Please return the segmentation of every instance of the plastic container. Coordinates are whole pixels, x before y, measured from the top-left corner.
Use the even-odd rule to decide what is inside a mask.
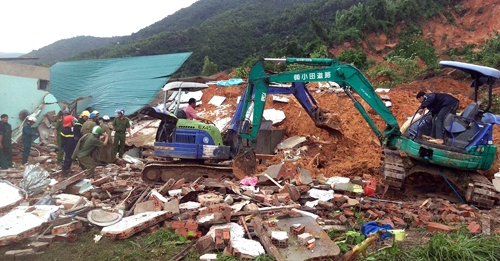
[[[375,178],[371,178],[369,182],[369,183],[366,184],[364,188],[364,194],[367,196],[371,196],[375,193],[376,189],[376,182]]]

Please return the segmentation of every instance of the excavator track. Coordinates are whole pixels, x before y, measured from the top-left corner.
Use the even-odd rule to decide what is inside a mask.
[[[170,179],[178,180],[184,178],[186,182],[193,182],[200,177],[211,178],[234,177],[232,168],[229,166],[219,166],[199,164],[195,163],[177,162],[154,161],[146,164],[142,171],[142,180],[149,182],[166,182]]]
[[[431,165],[412,160],[412,166],[405,166],[403,159],[400,154],[399,150],[384,149],[384,156],[381,171],[384,178],[384,183],[390,187],[400,189],[403,187],[405,179],[410,176],[420,173],[427,173],[439,176],[444,176],[458,191],[467,203],[484,208],[492,208],[496,203],[500,202],[500,194],[486,177],[476,172],[454,170],[443,168],[441,169]]]

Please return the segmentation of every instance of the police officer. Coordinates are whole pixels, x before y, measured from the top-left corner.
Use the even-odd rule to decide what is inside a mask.
[[[81,129],[83,125],[88,119],[89,115],[90,117],[90,112],[86,110],[81,113],[80,117],[76,123],[75,122],[73,129],[76,142],[77,141],[83,136],[81,133]]]
[[[124,115],[125,112],[124,109],[119,109],[115,111],[117,114],[112,124],[114,128],[115,132],[114,139],[114,153],[119,153],[119,158],[123,157],[124,150],[126,137],[126,131],[128,131],[129,135],[129,137],[132,137],[132,133],[130,129],[130,120],[126,117]]]
[[[93,129],[91,134],[87,134],[81,138],[77,145],[73,154],[78,161],[80,166],[83,170],[88,170],[87,176],[90,178],[94,178],[96,164],[92,158],[92,154],[94,150],[100,147],[105,146],[108,142],[108,135],[101,130],[103,129],[99,126],[95,126]],[[101,141],[102,138],[105,141]]]
[[[12,167],[12,147],[11,140],[12,128],[10,124],[8,122],[8,115],[3,113],[0,117],[1,121],[0,122],[0,168],[5,169]]]
[[[28,116],[27,119],[27,124],[24,124],[24,126],[22,130],[22,139],[23,149],[22,160],[22,164],[26,164],[27,163],[30,152],[33,139],[39,135],[37,133],[33,131],[32,126],[33,125],[37,122],[37,119],[33,116]]]

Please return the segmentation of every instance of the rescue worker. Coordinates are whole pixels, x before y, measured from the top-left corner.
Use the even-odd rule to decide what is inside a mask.
[[[117,114],[112,124],[113,127],[115,131],[114,140],[114,154],[118,153],[120,155],[117,157],[121,158],[123,157],[126,137],[126,131],[128,131],[130,139],[131,137],[132,139],[132,133],[130,127],[130,122],[128,118],[124,116],[125,111],[123,109],[119,109],[115,111]]]
[[[86,110],[81,113],[80,118],[79,118],[77,123],[75,123],[73,129],[74,133],[74,137],[77,142],[83,135],[81,133],[81,129],[84,123],[87,121],[90,114],[90,112]]]
[[[73,125],[76,119],[70,115],[66,115],[63,119],[63,127],[59,134],[61,137],[61,145],[65,155],[64,160],[62,167],[62,177],[68,177],[71,171],[72,159],[72,155],[74,151],[77,142],[74,138]]]
[[[419,115],[423,113],[426,107],[432,114],[433,120],[431,135],[430,137],[423,137],[430,139],[427,141],[441,145],[444,143],[443,136],[444,138],[444,120],[447,114],[455,112],[459,105],[459,101],[454,97],[448,94],[442,93],[432,93],[428,94],[424,91],[419,91],[416,97],[421,103],[418,111]]]
[[[24,124],[24,126],[22,130],[22,140],[23,146],[22,163],[23,165],[27,163],[30,152],[33,139],[39,135],[37,133],[33,131],[32,126],[34,124],[38,121],[37,120],[34,116],[28,116],[27,119],[27,124]]]
[[[108,141],[108,135],[101,130],[103,129],[99,126],[94,126],[91,133],[84,135],[78,142],[73,153],[72,158],[74,159],[78,159],[79,165],[83,170],[87,170],[87,177],[92,178],[94,177],[96,164],[92,158],[92,154],[94,150],[100,147],[107,145]],[[105,141],[101,141],[102,138]]]
[[[205,121],[205,119],[198,116],[195,111],[196,105],[196,99],[194,98],[190,98],[188,101],[188,106],[186,106],[183,110],[185,113],[188,120],[193,120]]]
[[[57,116],[57,120],[54,131],[54,137],[58,148],[57,155],[57,163],[62,166],[63,161],[64,151],[61,144],[61,131],[63,127],[63,118],[70,113],[66,110],[64,110],[59,112]]]
[[[11,125],[8,122],[8,115],[3,113],[0,117],[1,121],[0,122],[0,168],[5,169],[12,167],[12,145],[11,141],[12,129]]]
[[[89,118],[82,126],[80,131],[82,136],[86,134],[91,133],[92,130],[95,125],[96,127],[96,124],[94,120],[96,116],[94,113],[90,113]]]
[[[112,131],[110,123],[110,118],[108,115],[104,115],[102,124],[99,126],[102,128],[103,132],[107,134],[108,136],[108,144],[99,148],[99,161],[105,163],[114,163],[116,159],[116,153],[114,153],[113,143],[111,137],[111,131]]]
[[[95,118],[94,119],[96,126],[100,126],[101,122],[100,121],[100,115],[99,111],[95,110],[91,112],[94,114],[95,114]]]

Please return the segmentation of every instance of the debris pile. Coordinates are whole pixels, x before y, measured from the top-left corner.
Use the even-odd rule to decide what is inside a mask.
[[[31,193],[7,181],[2,181],[0,185],[6,196],[2,203],[2,211],[0,219],[0,245],[8,245],[28,238],[31,242],[26,248],[7,252],[6,257],[34,257],[54,241],[74,242],[80,233],[98,227],[101,235],[113,240],[125,239],[140,233],[153,233],[161,228],[172,229],[176,233],[196,241],[195,248],[200,254],[210,254],[217,249],[247,261],[263,253],[271,254],[278,260],[303,260],[331,258],[339,256],[340,250],[325,231],[346,231],[353,228],[359,230],[364,223],[372,221],[398,229],[409,229],[413,227],[425,227],[427,231],[445,232],[455,230],[465,223],[471,233],[490,235],[500,232],[494,229],[495,218],[467,205],[451,203],[444,199],[430,198],[423,201],[403,202],[384,200],[368,196],[374,194],[367,187],[373,186],[368,175],[354,179],[338,177],[326,178],[313,178],[310,172],[293,165],[279,164],[271,166],[258,176],[241,180],[200,178],[193,182],[186,182],[182,179],[168,181],[163,184],[146,183],[141,180],[138,170],[133,170],[128,166],[109,165],[100,169],[101,176],[94,180],[84,179],[84,172],[79,172],[68,179],[57,181],[53,179],[37,192]],[[14,184],[22,184],[26,179],[26,174],[21,181],[14,172],[20,169],[5,174]],[[49,164],[26,166],[26,172],[35,169],[45,171],[42,167]]]
[[[87,179],[79,167],[73,164],[71,177],[63,179],[52,148],[37,145],[28,165],[0,171],[0,188],[4,195],[0,203],[0,245],[29,241],[25,248],[8,251],[5,255],[6,259],[35,258],[55,241],[75,242],[81,233],[98,228],[100,233],[95,240],[105,237],[112,240],[123,240],[142,233],[154,233],[160,229],[169,229],[196,242],[192,247],[201,255],[201,260],[215,260],[214,252],[218,250],[244,260],[250,260],[264,253],[271,255],[277,260],[323,260],[340,257],[340,250],[335,241],[328,236],[327,231],[362,230],[364,224],[371,222],[397,230],[424,228],[428,231],[448,232],[458,229],[465,224],[470,233],[489,235],[500,233],[495,227],[499,222],[498,216],[471,206],[426,194],[406,196],[404,201],[397,195],[381,200],[384,189],[380,182],[379,170],[382,150],[378,141],[360,115],[352,107],[351,101],[339,94],[337,88],[326,86],[310,86],[319,102],[327,109],[339,113],[344,128],[342,137],[331,137],[324,131],[316,128],[293,97],[281,98],[268,97],[267,108],[281,111],[286,116],[273,123],[271,129],[283,129],[286,137],[278,144],[274,155],[259,155],[260,164],[256,175],[240,180],[233,178],[211,178],[201,177],[191,182],[181,177],[154,183],[142,180],[141,175],[144,162],[155,160],[151,151],[155,132],[145,130],[156,128],[157,122],[150,120],[135,123],[135,138],[127,142],[136,146],[119,163],[96,167],[96,179]],[[231,116],[243,87],[212,87],[205,90],[200,100],[206,117],[214,122]],[[382,94],[401,123],[419,106],[412,91],[403,89]],[[470,101],[467,97],[458,95],[462,106]],[[183,251],[173,260],[179,260],[190,251]],[[500,139],[500,133],[495,133],[495,138]],[[382,120],[376,120],[376,124],[381,125]]]

